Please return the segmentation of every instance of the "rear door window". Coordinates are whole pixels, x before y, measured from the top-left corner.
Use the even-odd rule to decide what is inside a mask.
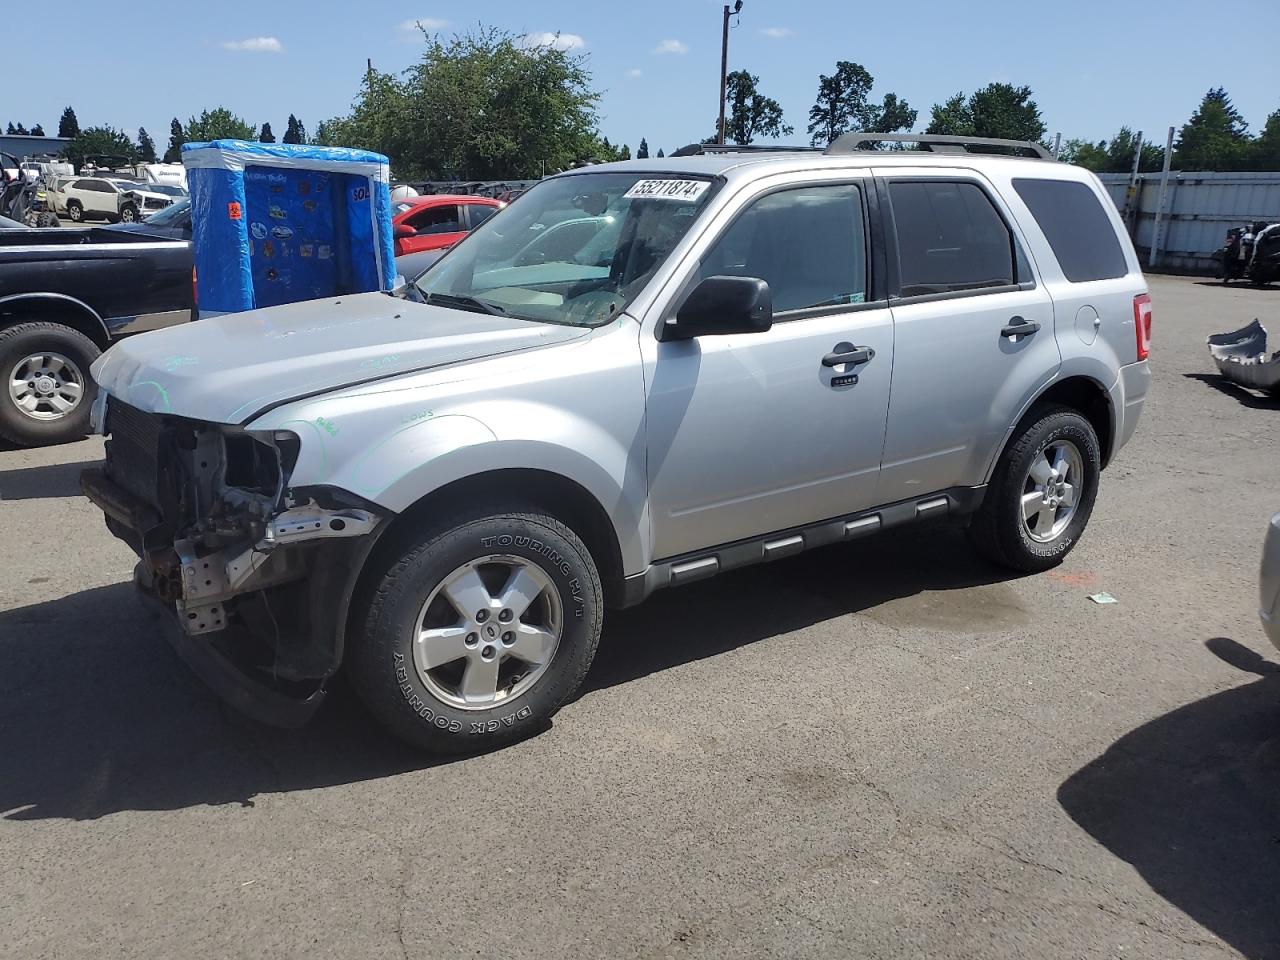
[[[414,228],[418,235],[447,234],[465,230],[461,223],[459,207],[455,204],[446,204],[431,207],[406,218],[405,222]]]
[[[1008,226],[983,189],[973,182],[941,181],[890,181],[888,187],[897,235],[901,298],[1015,285],[1018,277],[1017,248]]]
[[[472,204],[467,206],[467,211],[470,221],[470,226],[473,230],[496,213],[499,208],[483,204]]]
[[[1016,178],[1012,180],[1014,188],[1033,215],[1049,243],[1067,279],[1072,282],[1084,282],[1122,277],[1128,273],[1128,265],[1113,226],[1094,191],[1082,182],[1042,179]]]
[[[796,188],[772,193],[756,201],[729,227],[701,262],[701,277],[730,275],[764,279],[769,285],[774,309],[776,313],[865,302],[867,291],[867,263],[865,234],[860,188],[855,184]]]

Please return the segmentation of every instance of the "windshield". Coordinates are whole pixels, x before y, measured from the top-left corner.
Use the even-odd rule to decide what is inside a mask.
[[[643,288],[699,215],[713,193],[711,180],[603,172],[560,177],[539,183],[512,205],[492,217],[415,283],[428,302],[514,316],[524,319],[583,326],[597,326],[611,321]]]
[[[147,220],[147,226],[180,226],[189,219],[190,200],[184,197],[152,215]]]

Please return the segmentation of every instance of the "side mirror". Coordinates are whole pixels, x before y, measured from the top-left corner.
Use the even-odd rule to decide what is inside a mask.
[[[728,276],[713,276],[702,280],[681,305],[674,321],[668,321],[659,328],[658,338],[663,341],[683,340],[705,336],[768,332],[772,325],[772,307],[771,294],[767,282],[759,278]]]
[[[414,228],[407,224],[401,224],[395,225],[393,232],[395,237],[400,238],[410,238],[416,235]]]

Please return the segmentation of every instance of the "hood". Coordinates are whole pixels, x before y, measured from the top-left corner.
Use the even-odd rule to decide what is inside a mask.
[[[124,193],[144,197],[168,200],[172,201],[175,198],[165,193],[151,190],[144,186],[130,187],[124,189]]]
[[[403,374],[564,342],[588,335],[589,329],[466,312],[395,298],[380,292],[304,302],[204,319],[131,337],[116,344],[94,363],[91,374],[103,390],[140,409],[218,423],[246,423],[264,410],[285,402]]]

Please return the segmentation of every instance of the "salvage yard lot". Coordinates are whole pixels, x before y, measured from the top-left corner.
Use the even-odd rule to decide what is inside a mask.
[[[1041,576],[1015,577],[977,561],[954,529],[913,530],[757,567],[658,595],[642,608],[608,614],[600,654],[583,693],[537,738],[487,756],[437,763],[388,743],[341,684],[311,727],[290,733],[261,728],[225,710],[174,656],[129,582],[132,558],[76,488],[81,464],[101,457],[99,440],[39,451],[0,449],[0,956],[17,958],[229,956],[388,957],[1166,957],[1280,957],[1280,676],[1247,651],[1280,662],[1256,623],[1256,571],[1267,516],[1280,509],[1280,403],[1231,390],[1218,380],[1203,338],[1259,318],[1280,330],[1280,289],[1223,288],[1195,279],[1153,277],[1155,382],[1137,435],[1105,473],[1090,529],[1063,566]],[[1087,596],[1104,590],[1119,603],[1096,606]]]

